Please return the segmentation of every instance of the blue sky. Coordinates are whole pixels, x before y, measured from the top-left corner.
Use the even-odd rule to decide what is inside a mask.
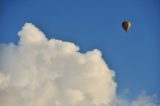
[[[118,83],[118,94],[121,94],[125,89],[129,89],[128,98],[134,98],[140,93],[144,91],[149,95],[156,94],[160,96],[160,87],[159,83],[160,79],[159,77],[160,73],[160,49],[159,51],[160,43],[160,29],[160,17],[159,12],[160,8],[160,4],[159,0],[118,0],[120,1],[112,0],[56,0],[0,0],[0,43],[7,43],[12,42],[17,43],[19,38],[18,39],[17,33],[21,28],[25,22],[30,22],[34,24],[42,30],[46,34],[48,38],[55,38],[67,41],[73,42],[80,47],[82,53],[83,52],[96,48],[102,51],[103,57],[111,69],[112,68],[116,73],[116,80]],[[132,25],[131,29],[127,33],[122,29],[121,24],[125,20],[130,20]]]

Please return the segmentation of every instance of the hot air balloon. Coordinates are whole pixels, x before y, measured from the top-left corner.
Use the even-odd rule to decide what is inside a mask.
[[[123,29],[127,32],[130,28],[131,27],[131,23],[128,21],[124,21],[122,24]]]

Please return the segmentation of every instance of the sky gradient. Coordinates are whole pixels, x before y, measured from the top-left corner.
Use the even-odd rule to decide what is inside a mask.
[[[118,93],[121,94],[125,89],[130,91],[127,94],[129,98],[134,98],[142,92],[145,91],[149,95],[156,94],[160,97],[160,87],[159,83],[160,79],[159,77],[160,73],[160,36],[160,13],[159,15],[160,8],[160,2],[157,0],[123,0],[119,1],[113,0],[101,0],[103,1],[89,0],[90,1],[83,0],[79,1],[73,0],[62,1],[56,0],[1,0],[0,3],[0,43],[8,43],[13,42],[17,44],[19,37],[18,39],[17,33],[26,22],[30,22],[34,24],[44,32],[47,36],[47,38],[54,38],[73,42],[81,48],[80,52],[83,52],[94,49],[99,49],[102,53],[103,57],[111,69],[113,69],[116,73],[116,81],[118,84]],[[125,20],[130,20],[132,25],[131,28],[127,33],[122,29],[121,24]]]

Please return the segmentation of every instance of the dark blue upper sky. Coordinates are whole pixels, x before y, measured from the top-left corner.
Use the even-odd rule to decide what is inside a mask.
[[[67,41],[73,42],[81,48],[81,53],[96,48],[102,51],[103,56],[109,67],[116,71],[116,80],[118,83],[118,92],[119,94],[125,90],[125,89],[129,89],[128,97],[133,98],[141,92],[145,90],[148,95],[156,94],[160,94],[160,84],[159,86],[160,78],[159,79],[160,71],[160,8],[160,4],[159,0],[0,0],[0,43],[18,42],[18,38],[17,33],[21,28],[25,22],[30,22],[34,24],[42,30],[46,34],[48,38],[55,38]],[[122,29],[121,24],[125,20],[130,20],[132,25],[131,29],[127,33]]]

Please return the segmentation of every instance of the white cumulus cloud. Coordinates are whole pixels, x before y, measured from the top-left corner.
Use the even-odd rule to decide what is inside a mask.
[[[0,45],[0,106],[158,106],[153,102],[151,98],[143,97],[131,102],[121,98],[117,98],[116,91],[117,85],[114,79],[115,75],[114,71],[110,70],[109,68],[101,56],[101,52],[97,49],[83,53],[79,53],[79,47],[72,43],[54,39],[47,39],[44,33],[42,32],[31,23],[26,23],[18,34],[20,38],[18,45],[12,44],[4,45]]]

